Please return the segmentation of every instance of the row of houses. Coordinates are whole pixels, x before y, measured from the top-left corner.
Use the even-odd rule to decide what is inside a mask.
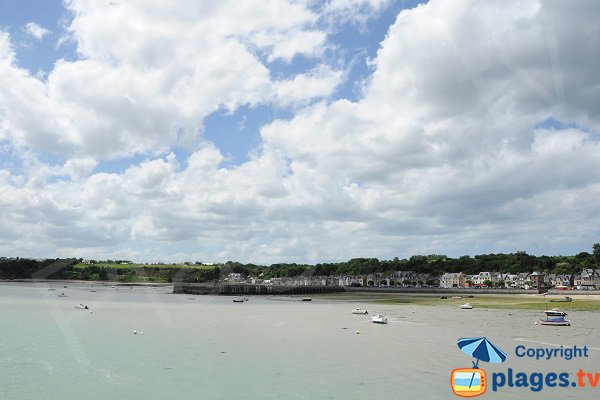
[[[566,274],[548,274],[537,271],[530,273],[507,274],[492,272],[481,272],[476,275],[468,275],[461,273],[445,273],[440,279],[440,287],[445,288],[489,287],[493,286],[520,289],[541,288],[570,289],[587,290],[594,290],[600,287],[600,269],[583,269],[581,274],[572,275]]]
[[[600,269],[585,269],[579,274],[574,275],[562,274],[549,274],[537,271],[530,273],[509,274],[485,271],[475,275],[470,275],[462,273],[446,273],[440,276],[412,271],[396,271],[392,273],[380,273],[352,276],[348,275],[326,276],[307,276],[272,278],[263,280],[258,277],[247,277],[239,273],[231,273],[223,280],[230,283],[241,283],[275,285],[314,286],[409,287],[471,288],[492,287],[521,289],[544,288],[591,290],[600,288]]]

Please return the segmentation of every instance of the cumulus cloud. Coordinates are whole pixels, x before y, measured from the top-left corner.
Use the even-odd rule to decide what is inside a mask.
[[[17,68],[7,35],[0,35],[0,138],[17,145],[68,153],[67,161],[54,167],[23,155],[23,171],[0,170],[1,205],[0,253],[103,257],[126,253],[143,260],[180,258],[224,261],[228,259],[258,262],[339,260],[359,256],[390,257],[424,253],[467,253],[525,250],[552,254],[588,249],[600,234],[600,164],[598,58],[594,45],[600,39],[594,18],[600,10],[596,2],[433,2],[400,12],[371,62],[373,70],[359,101],[327,98],[346,77],[326,64],[281,80],[274,80],[263,60],[291,61],[295,54],[318,59],[327,41],[315,40],[312,48],[302,39],[316,30],[314,23],[325,15],[294,2],[218,3],[181,3],[181,7],[136,1],[114,6],[92,2],[67,2],[75,17],[69,28],[78,45],[80,60],[59,62],[44,82]],[[194,136],[204,117],[221,106],[233,110],[243,104],[292,106],[292,118],[276,120],[261,128],[261,147],[241,166],[223,168],[223,155],[209,141],[200,142],[183,161],[169,151],[186,134]],[[95,173],[96,159],[151,150],[153,155],[121,172]],[[344,10],[359,2],[327,2],[330,10]],[[284,43],[294,50],[285,54]]]
[[[287,107],[293,102],[306,103],[313,97],[328,97],[337,84],[323,84],[321,76],[315,76],[315,83],[306,74],[299,77],[314,87],[305,93],[287,90],[288,82],[275,80],[262,60],[292,59],[297,55],[315,57],[321,54],[326,35],[316,27],[317,15],[300,3],[284,1],[221,2],[217,3],[181,0],[169,3],[134,1],[120,3],[66,1],[66,6],[72,15],[68,31],[80,57],[76,61],[59,60],[43,81],[14,65],[5,42],[2,46],[2,74],[0,78],[0,101],[8,116],[0,134],[21,146],[78,157],[87,156],[109,159],[142,153],[161,153],[176,145],[194,148],[203,144],[198,135],[205,117],[222,108],[232,111],[243,105],[254,106],[262,104]],[[335,78],[332,70],[327,77]]]
[[[51,33],[51,31],[45,28],[34,22],[29,22],[24,26],[24,30],[30,35],[37,40],[41,40],[46,36]]]

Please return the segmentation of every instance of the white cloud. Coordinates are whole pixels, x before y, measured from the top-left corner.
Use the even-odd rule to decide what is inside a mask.
[[[80,56],[76,61],[59,60],[43,81],[10,63],[9,44],[4,33],[2,72],[0,79],[0,101],[8,116],[0,134],[20,146],[78,157],[90,156],[109,159],[141,153],[160,153],[175,145],[197,148],[202,143],[198,136],[205,117],[222,108],[232,111],[243,105],[273,104],[277,106],[289,106],[292,102],[307,103],[313,97],[328,97],[337,84],[320,84],[304,77],[313,87],[311,91],[280,94],[288,82],[275,80],[261,59],[292,59],[299,54],[309,57],[321,55],[326,35],[316,28],[317,16],[301,4],[293,1],[205,2],[180,0],[176,2],[127,1],[122,3],[66,1],[66,5],[73,15],[68,30]],[[327,77],[335,78],[333,70]]]
[[[364,87],[364,97],[355,102],[327,98],[345,77],[326,65],[284,80],[274,81],[260,58],[290,60],[294,53],[316,58],[325,44],[318,41],[313,48],[296,47],[288,56],[278,52],[282,37],[292,43],[298,31],[309,35],[320,16],[296,3],[235,3],[235,19],[227,14],[228,5],[185,3],[172,9],[163,2],[131,2],[112,8],[99,3],[71,2],[75,15],[71,30],[83,59],[59,63],[44,83],[15,67],[7,36],[0,36],[0,107],[5,109],[0,136],[16,145],[65,152],[69,160],[57,167],[41,163],[30,153],[23,153],[23,172],[0,170],[1,253],[20,255],[67,255],[105,257],[128,253],[140,260],[186,258],[221,261],[229,259],[258,262],[339,260],[357,256],[392,257],[423,253],[461,253],[521,250],[555,253],[589,249],[600,233],[600,166],[598,56],[593,45],[600,39],[594,18],[600,7],[594,1],[567,5],[557,2],[433,2],[399,14],[372,62],[374,74]],[[280,104],[295,112],[290,120],[276,120],[261,129],[261,148],[248,162],[234,168],[222,168],[223,155],[209,142],[197,146],[187,160],[178,160],[169,150],[182,127],[193,133],[207,114],[219,107],[234,109],[242,104]],[[147,151],[157,154],[120,173],[95,173],[96,159]],[[556,129],[540,123],[552,118],[567,125]],[[330,7],[341,10],[354,2],[331,3]]]
[[[24,30],[30,35],[37,40],[42,40],[43,38],[51,33],[51,31],[45,28],[34,22],[29,22],[24,26]]]
[[[330,26],[337,27],[350,22],[357,25],[365,30],[368,20],[377,16],[393,2],[390,0],[329,0],[324,5],[322,10],[323,18],[327,20]]]

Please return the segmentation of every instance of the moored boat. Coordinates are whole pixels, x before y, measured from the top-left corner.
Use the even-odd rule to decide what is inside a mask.
[[[242,298],[234,298],[232,301],[236,303],[243,303],[244,301],[244,299]]]
[[[360,314],[364,315],[368,314],[368,311],[363,309],[357,308],[352,311],[352,314]]]
[[[562,317],[554,317],[552,318],[548,317],[545,319],[541,319],[541,325],[556,326],[570,326],[570,321],[566,320],[564,316],[560,316]]]
[[[566,296],[562,299],[551,299],[550,302],[572,302],[573,299],[571,297],[567,296]]]
[[[371,318],[371,320],[373,323],[380,324],[387,324],[388,322],[388,318],[385,316],[381,314],[377,314],[377,315]]]
[[[470,303],[466,303],[459,306],[462,309],[473,309],[473,307]]]

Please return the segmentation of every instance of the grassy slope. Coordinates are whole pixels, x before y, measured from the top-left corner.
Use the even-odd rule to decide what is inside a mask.
[[[198,269],[210,269],[215,268],[215,266],[199,265],[170,264],[154,264],[150,265],[142,264],[111,264],[103,263],[93,264],[79,263],[74,266],[76,268],[83,269],[92,266],[103,268],[125,269],[144,268],[146,267],[151,268],[174,268],[179,269],[183,268]]]

